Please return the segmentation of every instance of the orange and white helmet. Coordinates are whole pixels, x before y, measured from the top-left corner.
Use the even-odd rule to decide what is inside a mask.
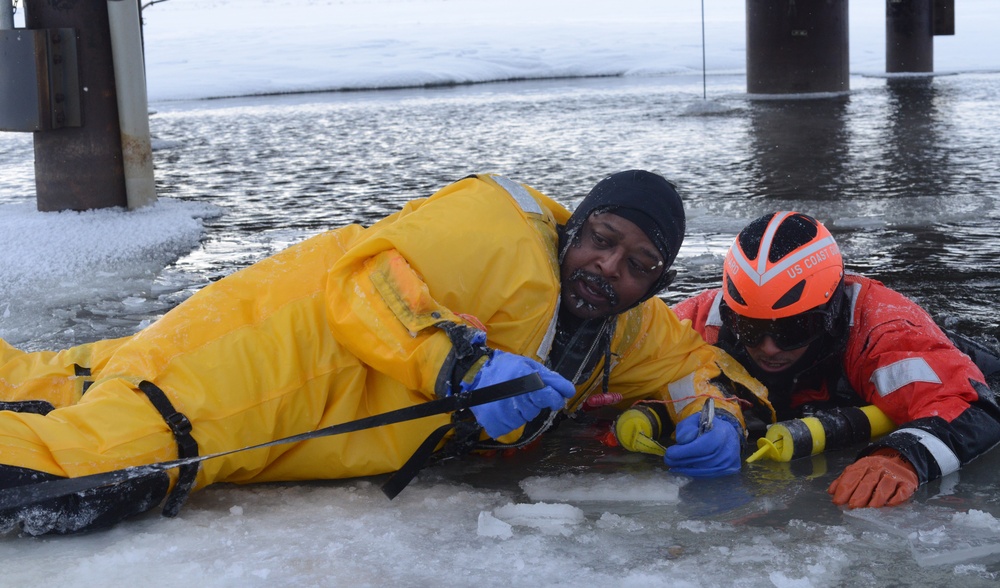
[[[823,306],[832,300],[844,276],[844,264],[838,245],[828,230],[812,217],[794,211],[782,211],[763,216],[750,223],[738,234],[725,259],[723,274],[723,294],[726,305],[734,312],[748,318],[773,320],[796,315]]]

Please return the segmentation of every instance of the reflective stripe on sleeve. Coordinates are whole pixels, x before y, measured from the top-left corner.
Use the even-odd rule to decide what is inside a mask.
[[[552,347],[557,328],[560,304],[560,299],[557,298],[555,311],[550,321],[545,334],[535,354],[544,362],[547,362]]]
[[[926,382],[940,384],[941,380],[924,358],[916,357],[901,360],[875,370],[870,379],[874,384],[880,396],[884,397],[891,393],[908,384],[916,382]]]
[[[524,212],[542,215],[543,211],[541,207],[524,186],[505,177],[497,175],[491,175],[490,177],[510,194],[519,205]]]
[[[685,407],[693,401],[696,397],[694,382],[695,375],[693,371],[692,373],[683,378],[670,383],[668,386],[668,391],[675,408],[674,413],[678,415],[682,413]]]
[[[959,459],[951,449],[943,442],[935,436],[923,430],[914,428],[898,429],[893,435],[903,433],[907,433],[917,437],[922,445],[926,448],[936,461],[941,473],[941,477],[956,471],[960,468],[961,464]]]

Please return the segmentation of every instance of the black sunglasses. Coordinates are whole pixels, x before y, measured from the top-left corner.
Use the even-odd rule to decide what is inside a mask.
[[[832,323],[829,308],[815,309],[789,317],[777,319],[756,319],[743,316],[732,310],[723,301],[720,305],[720,312],[723,323],[735,335],[739,342],[748,347],[755,347],[761,344],[765,336],[769,336],[776,346],[785,351],[795,350],[806,346],[828,333]]]

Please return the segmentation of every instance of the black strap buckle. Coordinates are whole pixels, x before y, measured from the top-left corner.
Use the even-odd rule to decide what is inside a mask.
[[[178,458],[198,457],[198,444],[191,434],[193,427],[190,421],[184,414],[177,411],[163,391],[150,381],[141,381],[138,388],[146,395],[162,417],[174,435],[178,446]],[[178,467],[178,479],[165,504],[162,514],[167,517],[172,517],[176,516],[194,485],[200,465],[196,463]]]
[[[186,435],[191,433],[192,429],[192,425],[188,419],[183,413],[177,412],[169,415],[165,415],[164,419],[175,435]]]

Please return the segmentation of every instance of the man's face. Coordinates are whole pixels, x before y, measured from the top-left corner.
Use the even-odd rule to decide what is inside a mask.
[[[808,345],[790,350],[781,350],[770,336],[765,336],[756,346],[745,346],[747,353],[760,369],[769,373],[779,373],[789,368],[801,358],[808,349]]]
[[[724,301],[718,308],[724,325],[744,347],[747,353],[760,369],[769,373],[779,373],[788,369],[804,355],[812,343],[828,334],[831,320],[830,312],[825,305],[811,310],[787,317],[772,319],[755,319],[734,312]]]
[[[643,231],[631,221],[609,212],[599,212],[591,215],[584,223],[567,251],[561,266],[562,304],[571,314],[584,319],[597,318],[619,313],[639,301],[653,286],[665,270],[662,255]]]

